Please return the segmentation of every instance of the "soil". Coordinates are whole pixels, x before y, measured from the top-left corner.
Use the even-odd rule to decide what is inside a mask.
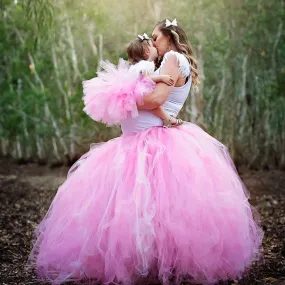
[[[68,167],[53,168],[31,164],[18,164],[7,158],[0,158],[0,196],[1,202],[0,207],[1,211],[0,246],[0,284],[7,285],[29,285],[50,284],[37,281],[34,273],[25,270],[24,266],[31,249],[34,229],[44,216],[59,186],[65,179]],[[243,180],[251,194],[250,203],[256,207],[260,215],[262,226],[265,233],[263,244],[263,262],[254,264],[248,272],[246,272],[243,279],[225,282],[222,284],[259,285],[267,284],[278,285],[285,285],[285,172],[276,170],[264,171],[254,171],[243,168],[240,173]]]

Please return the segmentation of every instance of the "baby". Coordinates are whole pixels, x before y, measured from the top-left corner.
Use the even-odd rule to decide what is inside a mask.
[[[145,33],[143,36],[139,35],[136,40],[135,40],[129,44],[126,51],[128,56],[128,60],[131,65],[130,72],[135,72],[138,76],[141,74],[148,77],[152,79],[155,83],[162,82],[170,86],[174,84],[174,81],[170,75],[158,75],[154,74],[155,67],[154,60],[156,60],[158,56],[156,48],[153,46],[152,42],[148,36]],[[163,124],[168,127],[180,125],[184,122],[183,121],[172,116],[167,113],[162,106],[152,110],[152,113],[163,120]]]

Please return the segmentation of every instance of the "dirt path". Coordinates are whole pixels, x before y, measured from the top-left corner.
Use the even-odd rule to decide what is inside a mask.
[[[5,159],[0,159],[0,197],[1,201],[0,256],[0,284],[7,285],[28,285],[47,284],[36,281],[33,273],[24,271],[24,266],[31,248],[31,242],[34,228],[45,214],[57,190],[57,187],[64,181],[68,168],[64,168],[51,169],[46,166],[39,166],[34,164],[22,165],[16,165],[11,160]],[[231,281],[223,284],[258,285],[268,284],[279,285],[285,285],[285,173],[280,171],[262,171],[256,172],[243,170],[242,177],[251,194],[251,203],[256,206],[261,215],[262,225],[265,232],[264,245],[264,264],[254,266],[245,276],[242,280],[236,281]]]

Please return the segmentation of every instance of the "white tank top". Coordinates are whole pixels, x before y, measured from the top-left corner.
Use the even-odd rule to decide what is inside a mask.
[[[191,87],[192,80],[190,72],[190,65],[188,61],[183,54],[177,52],[171,51],[166,53],[160,67],[155,72],[156,74],[160,74],[160,71],[165,63],[169,55],[172,54],[176,56],[178,61],[179,68],[182,76],[185,77],[189,76],[188,80],[186,84],[180,87],[174,87],[167,100],[163,105],[165,109],[170,115],[177,116],[184,104],[189,94]],[[128,135],[135,134],[141,131],[151,127],[158,126],[162,126],[163,124],[162,120],[153,114],[148,110],[140,110],[138,116],[134,118],[128,118],[122,122],[121,127],[123,133]]]

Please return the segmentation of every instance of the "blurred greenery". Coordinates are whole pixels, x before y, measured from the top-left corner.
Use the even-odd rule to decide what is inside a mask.
[[[62,0],[2,0],[1,35],[0,51],[2,55],[0,65],[1,104],[0,117],[1,151],[2,155],[11,155],[16,158],[27,160],[62,161],[67,157],[71,160],[86,150],[90,142],[104,141],[120,134],[119,127],[109,128],[91,120],[83,111],[81,81],[96,76],[100,59],[108,59],[116,64],[120,56],[126,58],[125,49],[126,44],[135,38],[138,33],[146,32],[150,34],[156,23],[165,18],[176,18],[186,31],[198,60],[201,77],[199,93],[191,93],[180,116],[184,119],[206,126],[208,132],[228,146],[235,161],[256,168],[285,168],[285,41],[284,32],[285,6],[284,1],[246,0],[219,0],[215,1],[205,0],[152,0],[142,1],[120,0],[84,0],[80,1]]]

